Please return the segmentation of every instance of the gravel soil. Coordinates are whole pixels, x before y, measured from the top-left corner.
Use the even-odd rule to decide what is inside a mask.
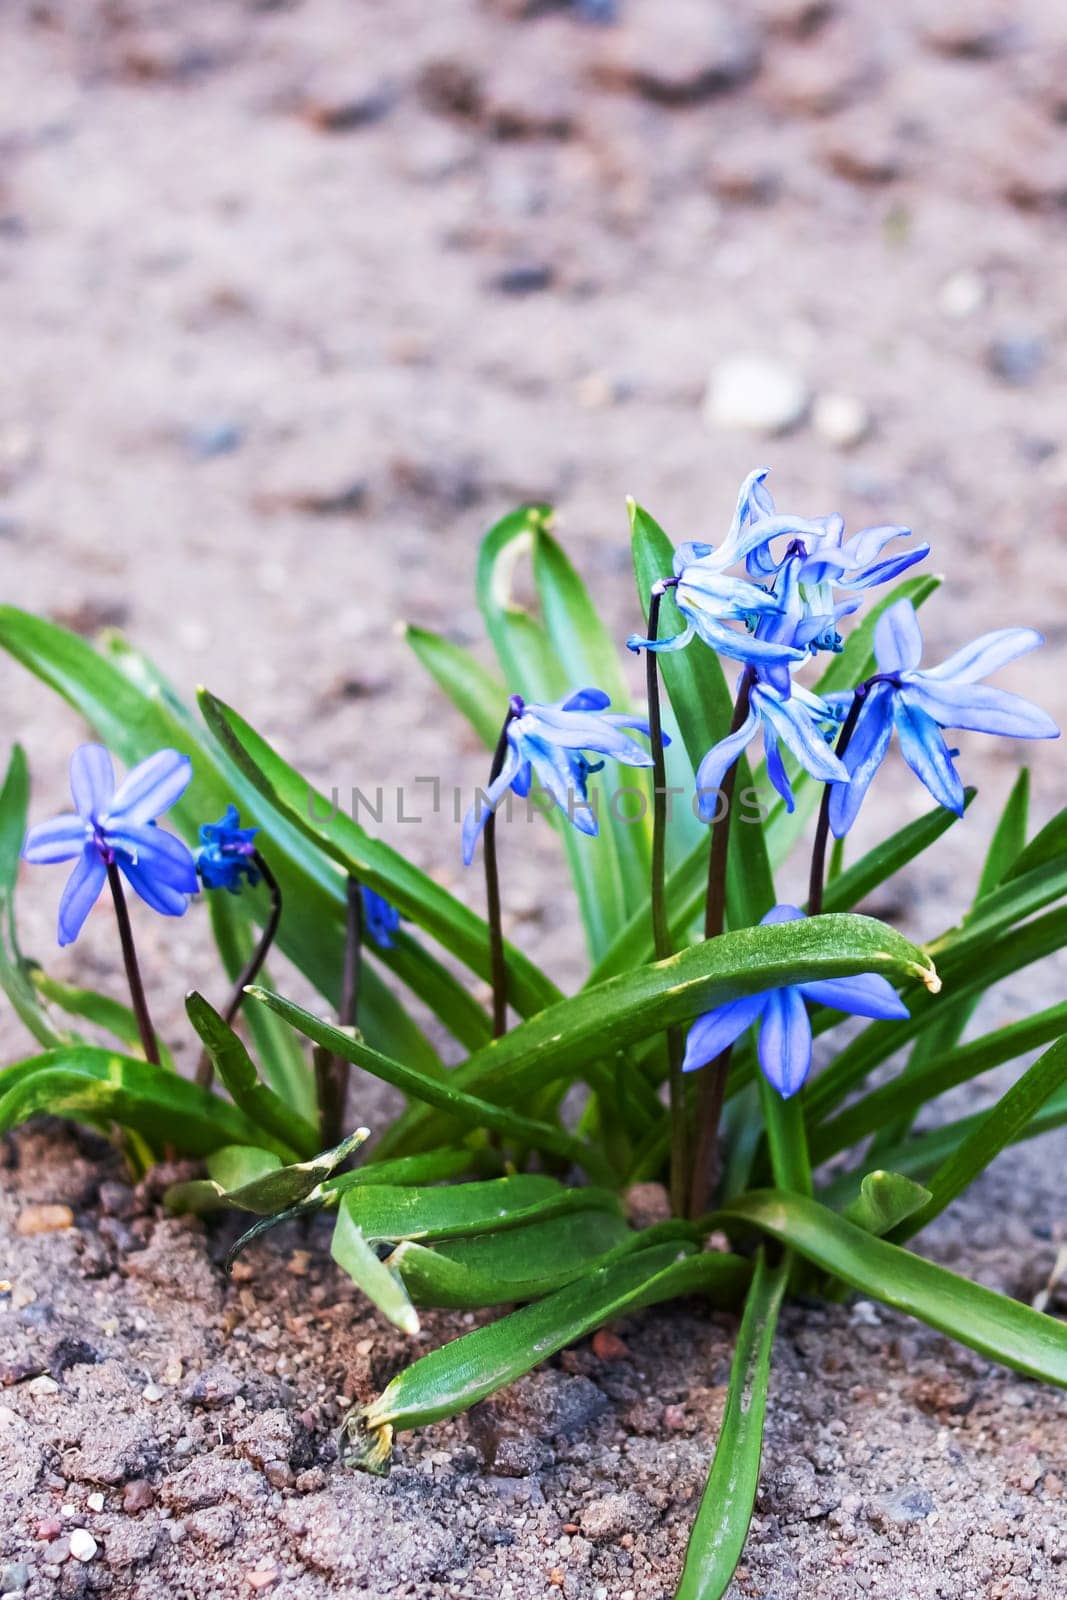
[[[621,638],[636,625],[622,495],[636,494],[677,538],[719,537],[744,471],[768,462],[782,506],[913,525],[951,585],[927,607],[933,660],[984,629],[1024,621],[1045,631],[1049,647],[1001,680],[1067,716],[1064,270],[1067,166],[1064,30],[1046,3],[624,0],[613,23],[535,0],[258,0],[10,0],[0,15],[0,257],[0,536],[7,598],[87,634],[118,624],[184,689],[206,679],[322,784],[397,787],[430,772],[470,790],[485,760],[408,658],[394,625],[406,617],[479,644],[471,584],[478,534],[521,499],[551,498],[569,547]],[[155,1179],[133,1191],[110,1150],[44,1123],[0,1146],[0,1594],[210,1597],[483,1596],[669,1600],[721,1414],[734,1328],[696,1306],[643,1315],[572,1351],[464,1420],[403,1438],[386,1482],[338,1471],[333,1431],[349,1399],[371,1396],[411,1354],[331,1267],[318,1231],[278,1233],[224,1279],[225,1227],[164,1219]],[[873,1305],[793,1305],[781,1325],[757,1519],[730,1600],[1044,1600],[1067,1596],[1065,1401]],[[933,1256],[1027,1300],[1053,1279],[1064,1226],[1063,1137],[1008,1155],[923,1241]],[[870,907],[930,938],[959,912],[1021,751],[964,734],[964,763],[981,796],[931,860]],[[552,836],[538,828],[507,860],[510,931],[569,988],[583,961]],[[60,808],[76,720],[11,663],[0,661],[6,729],[29,749],[37,817]],[[110,920],[102,910],[62,958],[51,943],[61,875],[28,874],[19,913],[23,942],[56,972],[120,994]],[[181,1049],[183,990],[212,980],[200,911],[176,925],[136,915],[157,1021]],[[387,810],[385,834],[463,894],[454,827],[405,825]],[[1061,968],[1000,987],[983,1020],[1011,1020],[1063,988]],[[925,809],[926,798],[902,769],[888,769],[867,838]],[[1034,750],[1037,816],[1063,802],[1059,749]],[[989,1104],[1003,1078],[949,1099],[951,1113]],[[429,1317],[420,1347],[462,1330],[461,1317]],[[3,1017],[3,1060],[25,1051],[15,1022]],[[356,1115],[373,1122],[384,1102],[361,1091]]]

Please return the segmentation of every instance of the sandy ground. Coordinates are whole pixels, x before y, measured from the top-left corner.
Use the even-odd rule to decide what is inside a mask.
[[[1065,39],[1047,5],[841,5],[625,0],[613,26],[519,0],[175,5],[12,0],[0,17],[0,300],[0,522],[6,597],[89,633],[117,622],[186,690],[205,678],[323,784],[402,784],[430,770],[471,786],[484,759],[406,657],[393,625],[407,617],[479,642],[471,582],[478,535],[520,499],[551,497],[566,541],[621,637],[635,625],[622,496],[641,498],[676,537],[719,537],[743,472],[766,461],[784,506],[912,524],[951,583],[926,611],[936,657],[982,629],[1022,621],[1044,629],[1050,646],[1003,678],[1064,719],[1067,466],[1064,456]],[[33,1202],[71,1203],[76,1226],[51,1236],[5,1233],[2,1353],[15,1375],[0,1412],[0,1577],[36,1596],[89,1593],[520,1595],[668,1597],[721,1407],[731,1331],[694,1314],[646,1317],[622,1333],[631,1353],[608,1363],[579,1349],[502,1410],[520,1444],[498,1456],[495,1423],[463,1423],[406,1442],[389,1485],[337,1475],[329,1442],[341,1395],[373,1390],[405,1354],[356,1304],[309,1239],[263,1251],[253,1284],[223,1285],[217,1239],[158,1218],[151,1196],[98,1195],[99,1168],[58,1134],[15,1140],[3,1195],[5,1229]],[[759,1514],[736,1595],[1027,1600],[1065,1594],[1062,1400],[864,1307],[793,1310],[782,1335]],[[1062,1138],[1011,1156],[931,1236],[936,1254],[1026,1298],[1048,1277],[1063,1216]],[[1021,751],[964,735],[965,769],[983,791],[966,822],[895,898],[907,932],[936,934],[958,908]],[[569,987],[582,971],[573,914],[547,834],[510,880],[513,933]],[[15,667],[0,662],[8,731],[29,747],[38,814],[60,808],[76,721]],[[160,1023],[177,1040],[183,988],[203,977],[204,933],[195,913],[177,927],[138,918]],[[740,356],[769,359],[789,400],[779,430],[743,427],[723,384]],[[390,822],[388,835],[463,893],[454,832]],[[117,985],[109,921],[101,912],[56,972]],[[26,885],[20,916],[28,949],[48,953],[60,880],[44,874]],[[1058,750],[1033,752],[1039,815],[1063,797]],[[882,790],[894,823],[925,808],[925,795],[900,772]],[[1046,982],[1004,986],[995,1014],[1020,1016]],[[80,1564],[62,1546],[71,1527],[95,1529],[97,1555]],[[23,1045],[5,1018],[5,1060]]]

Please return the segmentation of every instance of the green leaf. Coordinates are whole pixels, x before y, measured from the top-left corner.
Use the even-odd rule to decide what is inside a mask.
[[[90,722],[104,743],[130,766],[164,747],[174,747],[193,759],[193,780],[167,817],[191,846],[204,819],[219,816],[230,802],[238,804],[244,824],[259,823],[286,904],[278,945],[335,1007],[340,997],[345,907],[345,881],[332,863],[277,812],[268,808],[238,770],[201,731],[153,665],[123,642],[111,640],[103,657],[81,638],[38,617],[9,606],[0,606],[0,646],[59,694]],[[440,1063],[436,1051],[370,967],[366,968],[361,995],[361,1023],[368,1037],[427,1070]]]
[[[27,965],[20,952],[15,921],[14,900],[21,852],[26,833],[29,792],[29,773],[23,748],[16,744],[13,749],[0,799],[0,984],[20,1019],[39,1044],[55,1048],[72,1040],[57,1028],[40,1002],[39,996],[27,972]]]
[[[914,978],[935,985],[938,979],[925,955],[888,927],[867,917],[838,915],[738,930],[604,983],[550,1007],[454,1069],[449,1083],[513,1103],[549,1082],[579,1077],[590,1055],[605,1057],[669,1026],[689,1022],[703,1012],[740,997],[771,988],[866,972],[876,972],[899,984]]]
[[[972,995],[985,993],[994,983],[1067,945],[1067,908],[1060,908],[1017,929],[1011,940],[994,940],[977,960],[974,951],[944,947],[937,964],[946,999],[940,1004],[959,1004]],[[805,1114],[809,1126],[822,1119],[866,1078],[869,1073],[909,1040],[922,1033],[939,1015],[937,995],[919,994],[909,998],[910,1018],[870,1024],[840,1052],[835,1061],[805,1090]],[[882,1165],[893,1165],[883,1151]]]
[[[90,1046],[61,1047],[0,1072],[0,1134],[41,1112],[85,1121],[99,1128],[115,1122],[146,1137],[158,1153],[170,1146],[183,1155],[205,1156],[227,1144],[261,1145],[288,1159],[290,1147],[262,1131],[242,1111],[183,1078],[131,1057]]]
[[[1029,1376],[1067,1386],[1067,1326],[882,1239],[877,1239],[813,1200],[793,1194],[764,1190],[751,1192],[720,1213],[717,1220],[730,1231],[732,1225],[750,1226],[765,1232],[861,1292],[913,1316],[984,1355]]]
[[[139,1025],[131,1007],[94,991],[69,985],[49,977],[41,968],[26,962],[26,970],[34,987],[42,997],[70,1015],[79,1017],[109,1032],[125,1046],[129,1047],[129,1053],[144,1056]],[[168,1070],[175,1070],[173,1058],[168,1048],[157,1036],[161,1064]]]
[[[737,1340],[724,1412],[714,1458],[686,1553],[684,1569],[676,1600],[720,1600],[729,1586],[746,1541],[758,1484],[770,1367],[775,1330],[790,1266],[788,1255],[774,1268],[768,1267],[763,1249],[757,1252],[754,1271]]]
[[[1007,871],[1005,883],[1028,875],[1037,869],[1052,864],[1061,865],[1067,850],[1067,808],[1064,808],[1051,819],[1016,858]]]
[[[436,633],[409,624],[404,627],[404,636],[417,657],[441,689],[473,727],[485,745],[491,750],[496,744],[509,696],[505,683],[487,671],[471,652]]]
[[[229,1191],[240,1187],[265,1173],[279,1170],[282,1164],[279,1157],[258,1147],[233,1145],[222,1147],[207,1158],[208,1178],[185,1181],[169,1186],[164,1195],[164,1205],[168,1213],[204,1215],[225,1208]]]
[[[317,1044],[439,1111],[444,1111],[464,1126],[489,1129],[517,1142],[580,1164],[592,1175],[603,1173],[603,1163],[596,1150],[562,1130],[468,1094],[457,1088],[455,1070],[446,1081],[428,1078],[407,1066],[382,1055],[351,1035],[325,1022],[279,995],[254,987],[248,993],[269,1006]]]
[[[696,1253],[693,1245],[678,1241],[643,1250],[607,1267],[598,1268],[550,1296],[434,1350],[400,1373],[371,1405],[351,1417],[346,1427],[355,1452],[345,1462],[371,1466],[381,1463],[393,1430],[420,1427],[457,1415],[613,1318],[676,1297],[702,1292],[722,1307],[737,1303],[751,1272],[747,1263],[723,1253]]]
[[[620,666],[619,648],[604,625],[582,581],[560,545],[542,525],[534,529],[532,555],[534,579],[549,642],[568,679],[568,687],[596,686],[607,692],[617,712],[632,711],[630,692]],[[651,793],[646,773],[640,769],[625,769],[625,785],[638,790],[644,801],[635,821],[623,821],[609,805],[601,819],[602,840],[610,836],[622,884],[625,916],[648,907],[651,860]]]
[[[594,1263],[600,1266],[609,1255],[614,1259],[619,1251],[637,1247],[642,1235],[630,1233],[621,1217],[609,1211],[580,1211],[529,1224],[516,1231],[488,1233],[428,1248],[412,1241],[402,1242],[388,1258],[390,1268],[400,1274],[415,1305],[472,1309],[541,1298],[583,1275]]]
[[[551,521],[551,511],[544,506],[524,508],[502,519],[485,536],[479,550],[476,585],[480,609],[510,692],[535,702],[552,702],[581,685],[568,680],[568,668],[544,625],[514,602],[512,578],[519,561],[533,553],[535,541]],[[606,829],[595,842],[577,832],[554,807],[549,814],[559,832],[573,879],[591,958],[595,961],[626,914],[625,893],[613,834]],[[502,704],[497,722],[502,722],[505,708]],[[590,787],[591,800],[597,786]]]
[[[268,1086],[260,1081],[256,1068],[243,1042],[199,993],[193,991],[186,998],[186,1011],[193,1026],[208,1051],[219,1077],[234,1101],[256,1125],[272,1136],[294,1156],[307,1158],[313,1156],[318,1148],[318,1132],[314,1125],[302,1118]]]
[[[389,846],[370,837],[359,823],[316,791],[235,712],[204,690],[199,697],[206,721],[228,753],[271,805],[354,877],[382,895],[482,978],[489,978],[488,931],[483,921]],[[523,954],[508,946],[509,997],[520,1014],[541,1008],[559,993]]]
[[[833,1119],[818,1126],[811,1134],[812,1159],[818,1164],[869,1135],[903,1120],[905,1132],[914,1113],[934,1098],[992,1068],[1059,1037],[1067,1027],[1067,1001],[993,1031],[961,1047],[924,1062],[921,1072],[904,1074],[873,1091]]]
[[[369,1137],[369,1130],[361,1127],[332,1149],[321,1153],[309,1161],[284,1165],[266,1151],[228,1146],[210,1158],[208,1164],[211,1179],[208,1186],[197,1183],[173,1186],[166,1194],[168,1209],[216,1209],[227,1206],[265,1216],[275,1216],[315,1196],[318,1190],[323,1204],[328,1202],[322,1185],[342,1162]],[[210,1205],[208,1189],[213,1190],[214,1200]]]
[[[1030,781],[1029,768],[1022,767],[1000,817],[981,874],[976,899],[981,900],[993,891],[1006,877],[1025,849],[1029,807]]]
[[[468,1145],[445,1147],[411,1156],[380,1160],[376,1150],[359,1168],[332,1177],[323,1185],[327,1194],[342,1193],[350,1188],[376,1184],[393,1184],[402,1185],[435,1183],[472,1174],[499,1172],[502,1158],[489,1148]]]
[[[353,1201],[349,1212],[371,1242],[431,1242],[499,1232],[508,1232],[558,1217],[598,1211],[622,1218],[622,1205],[615,1191],[595,1188],[563,1188],[556,1180],[519,1174],[494,1180],[443,1187],[397,1188],[377,1185],[350,1192]]]
[[[271,1013],[262,1008],[251,1008],[246,1020],[256,1053],[268,1082],[300,1116],[311,1122],[316,1115],[315,1090],[312,1072],[294,1034]],[[244,896],[214,891],[206,896],[214,936],[225,973],[232,984],[244,970],[255,946],[250,919]],[[271,983],[268,969],[262,968],[262,980],[268,987]]]
[[[948,1206],[990,1163],[1006,1146],[1014,1141],[1030,1123],[1035,1115],[1067,1082],[1067,1036],[1063,1036],[1028,1068],[985,1115],[973,1131],[929,1179],[930,1197],[926,1204],[900,1228],[895,1236],[899,1240],[909,1238],[926,1226]]]
[[[847,1221],[875,1236],[882,1237],[892,1232],[895,1227],[926,1204],[930,1197],[929,1191],[906,1176],[892,1171],[877,1170],[863,1176],[859,1194],[842,1213]]]
[[[403,1284],[378,1257],[372,1246],[365,1238],[353,1214],[353,1206],[359,1191],[353,1191],[342,1198],[331,1243],[331,1255],[391,1323],[410,1336],[416,1335],[420,1328],[418,1316]]]

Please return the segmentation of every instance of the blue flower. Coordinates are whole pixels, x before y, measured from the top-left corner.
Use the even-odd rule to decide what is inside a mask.
[[[1029,628],[1008,628],[983,635],[934,668],[920,669],[923,641],[912,603],[902,599],[886,610],[875,625],[874,644],[879,674],[857,691],[863,701],[843,758],[851,782],[833,787],[829,812],[832,831],[840,838],[850,829],[896,729],[904,759],[938,803],[960,816],[964,806],[964,788],[941,729],[962,729],[1019,738],[1057,738],[1060,730],[1046,713],[1018,695],[982,684],[978,681],[1043,643],[1042,635]],[[848,695],[833,696],[839,715],[853,698]]]
[[[697,774],[698,806],[703,821],[716,821],[717,795],[728,772],[757,733],[762,730],[768,777],[791,813],[795,806],[791,785],[778,746],[783,742],[806,771],[820,781],[848,783],[848,773],[829,745],[824,727],[833,726],[833,712],[828,703],[801,685],[791,684],[787,692],[758,676],[750,688],[748,714],[739,728],[715,745],[701,761]]]
[[[239,825],[239,812],[231,803],[218,823],[202,823],[199,833],[201,847],[196,856],[197,870],[206,889],[224,888],[234,894],[239,893],[245,880],[252,888],[260,882],[261,874],[255,862],[257,827],[242,829]]]
[[[386,899],[364,885],[362,889],[363,909],[366,928],[371,937],[380,948],[388,949],[394,946],[393,936],[399,927],[401,919],[399,910]]]
[[[812,1054],[812,1031],[804,1001],[809,1000],[848,1014],[881,1019],[900,1019],[910,1014],[886,979],[875,973],[766,990],[725,1004],[697,1019],[688,1035],[683,1071],[692,1071],[723,1054],[753,1022],[759,1021],[758,1057],[763,1074],[785,1099],[800,1089],[810,1073]],[[762,925],[803,920],[805,914],[793,905],[778,905],[762,918]]]
[[[198,885],[193,857],[183,842],[155,826],[155,819],[179,799],[193,776],[189,758],[172,749],[161,750],[132,769],[117,789],[110,753],[101,745],[87,744],[76,749],[70,764],[70,784],[76,814],[63,814],[29,829],[23,848],[23,859],[36,865],[76,861],[59,907],[58,941],[62,947],[74,942],[105,883],[109,864],[117,865],[138,895],[157,912],[174,916],[183,914]]]
[[[521,797],[529,794],[533,773],[578,830],[594,837],[598,832],[597,818],[587,802],[589,776],[604,764],[588,761],[585,751],[611,758],[633,767],[652,767],[652,757],[621,730],[634,729],[649,736],[648,719],[609,712],[610,698],[598,688],[584,688],[553,704],[524,703],[518,696],[512,700],[514,714],[507,726],[507,747],[503,768],[484,793],[478,796],[464,819],[462,836],[464,864],[470,865],[479,834],[509,789]]]

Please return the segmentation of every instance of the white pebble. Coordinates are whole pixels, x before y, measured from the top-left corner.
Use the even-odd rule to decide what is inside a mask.
[[[159,1401],[163,1398],[164,1391],[160,1386],[153,1382],[149,1382],[142,1390],[142,1398],[149,1403],[155,1403]]]
[[[841,449],[848,449],[860,443],[870,431],[871,419],[864,405],[855,396],[839,393],[828,393],[819,396],[814,403],[812,419],[816,431],[829,443]]]
[[[94,1512],[99,1512],[103,1511],[105,1504],[105,1495],[99,1492],[94,1492],[88,1496],[87,1501],[88,1508]]]
[[[961,270],[944,281],[938,293],[938,307],[942,314],[952,320],[965,320],[982,308],[986,300],[986,286],[978,273],[970,270]]]
[[[738,355],[718,364],[712,371],[704,403],[704,419],[708,426],[747,430],[771,434],[783,433],[803,420],[810,401],[809,388],[803,376],[794,368],[772,358],[756,355]]]
[[[72,1531],[69,1537],[71,1557],[80,1562],[87,1562],[93,1559],[97,1552],[97,1542],[88,1530],[79,1528]]]

